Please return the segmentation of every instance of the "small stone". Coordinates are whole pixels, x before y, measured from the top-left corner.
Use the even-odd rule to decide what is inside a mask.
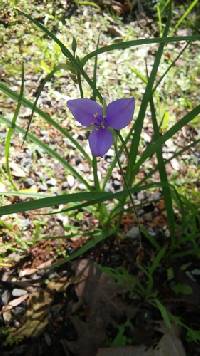
[[[159,200],[161,196],[160,192],[155,192],[151,194],[150,199],[150,200],[154,201]]]
[[[137,194],[137,198],[140,202],[141,201],[145,199],[145,192],[142,191]]]
[[[62,185],[62,189],[65,189],[69,187],[67,186],[69,186],[67,181],[65,182],[63,182]]]
[[[13,322],[13,327],[15,328],[19,328],[20,324],[19,321],[15,320]]]
[[[193,275],[200,276],[200,269],[195,268],[195,270],[194,268],[191,272]]]
[[[67,182],[69,187],[72,188],[73,187],[75,183],[75,179],[72,175],[68,175],[67,178]]]
[[[33,186],[34,184],[34,180],[30,178],[27,178],[24,182],[25,187],[28,188]]]
[[[27,294],[27,291],[22,289],[19,289],[15,288],[14,290],[13,288],[12,294],[14,297],[18,297],[23,296]]]
[[[4,312],[3,313],[3,317],[5,324],[9,324],[12,319],[12,314],[9,310]]]
[[[38,270],[34,268],[26,268],[26,269],[19,271],[19,276],[20,278],[25,276],[29,276],[33,274]]]
[[[44,336],[46,343],[48,346],[51,346],[52,342],[50,337],[49,334],[45,333]]]
[[[126,235],[126,237],[135,239],[139,237],[140,235],[140,231],[138,227],[137,226],[133,226],[128,232]]]
[[[43,184],[42,183],[39,187],[39,191],[45,191],[43,192],[47,191],[47,186]]]
[[[10,295],[10,291],[6,290],[5,290],[2,295],[1,297],[2,301],[3,304],[6,305],[7,305],[10,299],[11,293]]]
[[[150,143],[151,139],[151,138],[148,133],[144,132],[143,131],[142,138],[143,138],[145,142]]]
[[[146,212],[144,216],[146,221],[152,221],[152,213],[150,212],[147,213]]]
[[[79,189],[83,191],[87,189],[86,188],[84,184],[80,183],[79,188]]]
[[[120,182],[119,181],[115,179],[116,180],[114,180],[112,185],[113,185],[114,190],[119,190],[121,186]]]
[[[26,173],[24,171],[20,166],[21,165],[15,164],[17,163],[12,162],[10,166],[10,167],[12,170],[12,174],[16,177],[20,178],[24,178],[26,177]]]
[[[16,316],[22,315],[25,311],[25,308],[21,306],[16,306],[18,307],[13,308],[12,313]]]
[[[1,279],[3,281],[7,281],[9,279],[9,275],[8,271],[5,271],[2,276]]]
[[[37,280],[41,278],[40,277],[38,274],[33,274],[32,277],[33,280]]]
[[[177,171],[179,171],[181,168],[180,164],[177,160],[177,159],[174,158],[170,161],[171,163],[172,168],[176,170]]]
[[[56,186],[57,182],[56,184],[56,179],[54,178],[52,178],[46,181],[46,182],[48,186],[52,186],[52,187]]]

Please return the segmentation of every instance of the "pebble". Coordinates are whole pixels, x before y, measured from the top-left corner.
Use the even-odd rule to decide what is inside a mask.
[[[11,322],[12,317],[12,313],[8,310],[8,311],[3,312],[3,317],[5,324],[9,324],[10,320]]]
[[[13,324],[14,328],[19,328],[20,324],[19,321],[15,320],[14,319]]]
[[[21,165],[15,164],[17,163],[12,162],[10,166],[10,167],[12,170],[12,174],[16,177],[20,178],[24,178],[26,177],[26,173],[24,171],[20,166]]]
[[[172,168],[176,170],[177,171],[179,171],[181,168],[180,164],[177,160],[177,159],[174,158],[170,161],[171,163]]]
[[[26,290],[20,289],[15,288],[15,289],[12,290],[12,296],[17,297],[19,297],[27,294],[27,291]]]
[[[7,305],[9,301],[11,296],[10,291],[6,290],[5,290],[2,295],[1,297],[2,301],[3,304],[6,305]]]
[[[143,138],[145,142],[149,143],[151,140],[151,138],[148,133],[144,132],[142,134],[142,138]]]
[[[119,190],[121,186],[120,182],[119,181],[115,179],[112,184],[114,189],[115,190]]]
[[[27,178],[24,182],[25,187],[27,187],[28,188],[33,186],[35,182],[34,181],[32,178]]]
[[[43,192],[47,191],[47,186],[43,184],[42,183],[39,187],[40,192],[41,191],[45,191]]]
[[[149,198],[150,200],[154,201],[159,200],[161,196],[160,192],[154,192],[154,194],[153,192]]]
[[[2,276],[1,279],[3,281],[7,281],[9,279],[9,275],[8,271],[5,271]]]
[[[72,175],[68,175],[67,178],[67,182],[69,187],[72,188],[73,187],[75,183],[75,179]]]
[[[145,192],[142,191],[137,194],[137,198],[140,202],[141,201],[145,199]]]
[[[24,313],[25,312],[25,308],[21,306],[16,306],[18,307],[13,308],[12,313],[16,316],[18,316]]]
[[[63,182],[62,185],[62,189],[64,189],[68,188],[69,185],[67,181],[65,182]]]
[[[46,183],[48,186],[52,186],[52,187],[56,186],[57,182],[56,184],[56,179],[54,178],[52,178],[48,180],[47,179]]]
[[[146,221],[151,221],[152,219],[152,213],[150,212],[147,213],[146,212],[144,216]]]
[[[86,188],[84,184],[80,183],[79,188],[79,189],[83,191],[87,189]]]
[[[140,231],[138,227],[136,226],[134,226],[127,232],[126,237],[135,239],[139,237],[140,235]]]
[[[33,274],[38,270],[34,268],[26,268],[23,270],[19,271],[19,276],[20,278],[25,276],[29,276]]]

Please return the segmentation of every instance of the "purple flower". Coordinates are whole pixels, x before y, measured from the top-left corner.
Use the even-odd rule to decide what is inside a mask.
[[[134,98],[123,99],[119,99],[110,103],[106,108],[106,115],[103,114],[103,108],[99,104],[92,100],[85,98],[79,99],[69,100],[67,104],[71,112],[77,121],[82,125],[86,127],[92,126],[92,131],[88,138],[91,151],[94,156],[102,156],[108,151],[111,146],[113,142],[113,137],[112,133],[110,129],[120,130],[129,124],[132,118],[134,110],[135,104]]]

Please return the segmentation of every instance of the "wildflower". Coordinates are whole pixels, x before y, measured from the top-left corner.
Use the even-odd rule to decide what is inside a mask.
[[[86,127],[93,127],[88,139],[91,151],[94,156],[103,156],[108,151],[111,146],[113,142],[113,137],[111,129],[119,130],[127,126],[130,122],[132,118],[134,110],[135,103],[134,98],[123,99],[119,99],[110,103],[107,107],[103,109],[98,103],[90,99],[84,98],[80,99],[69,100],[67,103],[68,107],[75,118],[80,124]]]

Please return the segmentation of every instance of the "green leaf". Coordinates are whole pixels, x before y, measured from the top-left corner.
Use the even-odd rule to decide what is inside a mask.
[[[136,159],[138,152],[141,133],[143,127],[143,123],[146,111],[149,101],[151,97],[154,84],[159,66],[163,52],[165,44],[164,40],[160,44],[157,52],[155,58],[152,70],[142,100],[139,111],[138,116],[135,122],[134,132],[133,137],[131,144],[128,162],[128,167],[126,177],[129,184],[131,186],[134,179],[134,168]],[[166,39],[170,28],[171,18],[171,6],[168,12],[168,19],[163,35],[162,40]]]
[[[15,126],[19,113],[22,102],[23,95],[24,91],[24,64],[22,61],[22,67],[21,84],[20,93],[19,95],[16,109],[14,113],[11,125],[11,127],[9,127],[5,142],[5,152],[6,168],[9,178],[9,179],[15,189],[15,184],[14,184],[10,170],[9,162],[10,150],[11,139],[15,129]]]
[[[156,152],[156,154],[158,162],[158,169],[160,177],[161,184],[163,196],[164,196],[165,206],[167,214],[167,219],[171,237],[174,243],[175,243],[174,238],[175,240],[175,218],[173,208],[172,200],[172,196],[171,192],[170,185],[168,182],[167,171],[166,173],[165,163],[162,154],[162,147],[159,147]],[[156,113],[153,99],[153,95],[150,99],[151,118],[152,118],[154,133],[154,140],[159,139],[159,137],[162,137],[159,131],[159,128],[158,123],[156,117]]]
[[[133,67],[130,68],[133,73],[143,82],[146,84],[148,83],[148,78],[140,72],[137,68]]]
[[[71,43],[71,48],[74,54],[75,55],[77,47],[77,44],[76,39],[77,38],[73,37],[72,44]]]
[[[70,194],[64,194],[45,198],[41,199],[24,202],[3,206],[0,207],[0,216],[7,215],[15,213],[28,211],[32,210],[39,209],[46,207],[51,207],[57,205],[70,203],[77,202],[80,204],[80,202],[90,202],[91,205],[97,202],[101,202],[109,200],[120,199],[124,196],[126,197],[129,193],[129,191],[125,190],[120,192],[115,193],[109,192],[82,192]],[[145,185],[145,190],[160,186],[158,183],[152,183],[148,185]],[[136,186],[130,189],[132,193],[144,190],[143,186],[138,187]]]
[[[54,264],[51,267],[52,270],[59,267],[69,261],[71,261],[81,256],[96,246],[96,245],[112,235],[115,231],[116,230],[110,230],[108,231],[103,231],[95,233],[93,235],[83,246],[79,248],[69,256],[66,256],[68,257],[62,259],[61,261]]]
[[[199,0],[193,0],[191,4],[189,5],[187,9],[177,22],[174,28],[174,32],[179,28],[181,24],[189,14],[196,5],[198,4]]]
[[[55,36],[53,32],[49,31],[44,25],[37,20],[30,16],[30,15],[23,12],[18,9],[17,10],[21,15],[25,17],[39,28],[47,35],[56,43],[57,43],[61,50],[63,54],[71,63],[74,67],[76,72],[81,74],[87,82],[92,89],[93,90],[95,90],[96,95],[102,103],[102,97],[100,93],[96,88],[96,91],[93,85],[93,81],[89,78],[87,74],[84,70],[82,66],[82,62],[81,64],[72,54],[60,40]]]
[[[186,295],[190,295],[192,294],[192,290],[191,286],[184,284],[180,283],[176,283],[176,285],[172,286],[171,285],[171,289],[175,292],[175,294],[179,295],[181,294]]]
[[[51,80],[51,79],[54,75],[56,72],[56,71],[60,69],[60,66],[59,68],[55,67],[49,74],[47,74],[45,78],[41,80],[38,87],[36,91],[37,93],[35,101],[34,101],[31,114],[29,118],[27,128],[24,137],[24,141],[26,140],[29,129],[33,118],[34,112],[36,111],[37,103],[41,94],[42,90],[43,90],[46,83]]]
[[[133,168],[132,174],[135,175],[139,172],[140,168],[144,162],[152,156],[157,150],[160,147],[168,140],[179,131],[186,125],[196,117],[200,112],[200,105],[198,105],[175,124],[162,136],[148,145],[137,162]]]
[[[158,43],[159,44],[164,43],[164,45],[168,44],[169,43],[173,43],[185,41],[188,42],[200,41],[200,35],[196,34],[197,35],[186,36],[182,36],[162,38],[153,38],[145,39],[147,38],[142,39],[127,41],[118,42],[111,45],[101,47],[97,50],[91,52],[82,58],[82,64],[85,65],[88,60],[96,56],[96,54],[100,55],[101,54],[112,51],[117,50],[123,50],[131,47],[143,45],[149,45]]]
[[[171,319],[170,314],[166,308],[158,299],[154,299],[155,304],[159,310],[164,321],[166,325],[170,330],[171,327]]]

